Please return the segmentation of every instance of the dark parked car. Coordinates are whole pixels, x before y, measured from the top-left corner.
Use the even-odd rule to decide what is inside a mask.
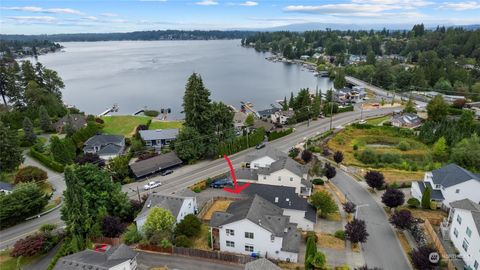
[[[233,186],[233,181],[229,179],[220,179],[213,181],[210,185],[210,187],[215,188],[222,188],[226,186]]]
[[[161,176],[165,176],[173,173],[175,171],[171,170],[166,170],[162,172],[161,171]]]
[[[261,143],[257,145],[256,148],[257,149],[261,149],[265,147],[267,145],[265,143]]]

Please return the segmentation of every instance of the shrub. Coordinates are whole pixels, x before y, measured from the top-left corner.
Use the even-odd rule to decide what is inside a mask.
[[[404,199],[405,195],[404,194],[401,190],[395,189],[387,189],[383,195],[382,196],[382,202],[387,206],[391,208],[394,208],[400,206],[404,204]]]
[[[430,209],[432,210],[436,210],[437,208],[437,202],[432,200],[430,203]]]
[[[323,180],[319,178],[315,179],[311,182],[315,185],[324,185],[324,180]]]
[[[309,262],[314,268],[315,269],[325,269],[327,263],[325,254],[323,252],[317,251],[314,255],[308,258]]]
[[[46,237],[45,234],[34,234],[36,235],[31,235],[26,237],[26,238],[18,240],[14,245],[14,247],[10,255],[13,257],[25,256],[28,257],[36,255],[42,253],[44,250],[44,246],[46,241]]]
[[[398,229],[403,230],[408,229],[412,226],[413,222],[413,217],[410,211],[408,210],[402,209],[404,210],[397,211],[391,216],[389,220],[391,224],[395,226]]]
[[[431,253],[438,252],[437,250],[431,247],[426,246],[422,246],[417,249],[415,249],[410,253],[411,257],[413,266],[417,269],[426,270],[430,270],[437,269],[437,267],[438,263],[432,263],[429,257]]]
[[[45,181],[48,177],[47,173],[39,168],[34,166],[27,166],[18,170],[17,174],[15,176],[15,180],[14,180],[16,184],[22,182],[41,182]]]
[[[199,187],[196,187],[192,190],[194,191],[192,192],[199,193],[203,190]]]
[[[318,241],[318,236],[315,231],[307,231],[307,234],[306,235],[307,239],[311,237],[313,238],[315,243],[319,242]]]
[[[428,209],[430,208],[431,194],[431,189],[430,187],[426,187],[423,194],[422,195],[421,201],[421,205],[423,209]]]
[[[359,149],[357,148],[359,148],[357,144],[355,144],[353,146],[353,150],[355,151]]]
[[[334,161],[338,164],[342,162],[344,158],[344,156],[342,152],[340,151],[336,151],[334,154],[333,159],[334,157]]]
[[[194,214],[187,214],[181,222],[176,225],[175,232],[176,235],[183,235],[188,237],[192,237],[200,235],[202,223],[201,222]]]
[[[288,154],[289,156],[289,157],[293,158],[297,157],[300,152],[301,151],[297,148],[294,148],[290,149]]]
[[[426,244],[427,242],[425,234],[421,226],[417,223],[413,223],[411,227],[410,226],[409,231],[412,235],[414,239],[420,247]]]
[[[91,153],[85,153],[87,154],[80,155],[75,158],[74,163],[81,165],[88,164],[86,163],[94,164],[100,167],[106,166],[105,165],[105,161],[98,156],[97,154]]]
[[[311,152],[308,150],[304,150],[301,155],[302,160],[306,163],[310,162],[312,160],[313,156],[312,152]]]
[[[175,246],[180,247],[188,247],[192,246],[192,242],[191,239],[184,235],[180,235],[175,238]]]
[[[159,111],[153,110],[145,110],[144,113],[144,115],[151,117],[157,117],[159,115]]]
[[[57,227],[57,225],[55,224],[43,224],[39,229],[39,231],[44,233],[48,233],[56,229]]]
[[[64,167],[64,165],[60,163],[55,161],[48,156],[41,153],[36,150],[32,147],[29,152],[30,156],[31,156],[37,160],[43,165],[57,172],[63,173],[65,165]]]
[[[398,149],[402,151],[406,151],[410,149],[411,149],[411,147],[409,143],[407,141],[403,140],[401,141],[400,141],[398,145],[397,144]]]
[[[345,240],[345,231],[343,230],[337,230],[334,234],[335,237],[342,240]]]
[[[414,208],[418,208],[420,205],[420,201],[418,199],[414,198],[410,198],[409,200],[408,198],[407,205],[408,203],[409,207]]]
[[[372,150],[367,148],[363,151],[362,151],[358,157],[358,159],[362,162],[366,164],[372,164],[376,162],[377,161],[377,157],[376,153]]]
[[[285,130],[279,131],[273,131],[269,133],[268,137],[268,141],[272,141],[276,139],[280,138],[292,133],[294,129],[290,128]]]
[[[366,173],[365,178],[367,183],[370,187],[374,189],[376,188],[377,189],[381,188],[384,184],[384,177],[382,173],[377,171],[370,171]]]
[[[95,122],[99,124],[103,124],[102,125],[104,124],[104,120],[100,118],[96,117],[98,118],[95,118]]]
[[[102,224],[102,234],[107,237],[117,237],[121,235],[125,230],[126,226],[118,217],[108,216],[108,215],[104,217]]]
[[[349,201],[343,204],[343,208],[345,212],[350,214],[355,212],[356,210],[356,206],[353,202]]]
[[[142,236],[138,231],[136,226],[133,222],[132,224],[128,226],[126,231],[122,236],[123,241],[128,245],[134,244],[140,242],[143,238]]]

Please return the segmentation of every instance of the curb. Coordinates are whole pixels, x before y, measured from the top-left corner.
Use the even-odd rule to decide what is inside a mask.
[[[29,221],[30,220],[35,219],[47,214],[56,210],[62,206],[64,201],[62,197],[60,197],[61,199],[61,201],[57,206],[53,207],[53,208],[41,213],[34,216],[29,217],[25,219],[25,221]]]

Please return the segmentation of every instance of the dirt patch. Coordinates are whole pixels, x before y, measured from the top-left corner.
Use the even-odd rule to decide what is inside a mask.
[[[212,214],[216,211],[225,211],[233,200],[228,200],[223,199],[219,200],[216,200],[208,210],[202,218],[204,220],[210,220],[212,216]]]
[[[406,252],[404,253],[409,254],[412,250],[412,248],[409,243],[403,231],[396,230],[396,234],[400,242],[402,249]]]
[[[209,228],[206,224],[202,224],[201,231],[200,235],[196,238],[193,241],[192,247],[196,249],[205,250],[211,250],[211,249],[208,245],[209,232]]]
[[[345,249],[345,244],[344,240],[342,240],[330,234],[319,232],[321,233],[317,233],[318,239],[318,243],[317,241],[318,246],[337,250],[341,250]]]
[[[406,209],[410,211],[415,218],[428,219],[432,224],[436,224],[440,222],[445,218],[447,217],[447,213],[444,212],[440,210],[431,210],[427,209],[411,208],[405,207],[401,209]]]

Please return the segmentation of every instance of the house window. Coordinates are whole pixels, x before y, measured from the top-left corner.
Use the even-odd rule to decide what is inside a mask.
[[[475,259],[474,266],[475,270],[477,270],[479,265],[479,264]]]
[[[234,230],[230,229],[226,229],[226,234],[230,236],[234,236]]]
[[[281,181],[281,176],[278,176],[278,181]]]
[[[466,232],[466,233],[470,238],[471,236],[472,230],[471,232],[470,228],[467,227]]]
[[[456,189],[456,193],[460,193],[460,189]]]
[[[290,177],[290,181],[293,181],[293,177]]]
[[[454,229],[454,233],[455,237],[459,238],[458,237],[458,231],[455,227]]]
[[[437,184],[435,186],[436,189],[441,189],[441,185]]]
[[[263,176],[263,179],[266,180],[266,176]]]
[[[458,214],[457,219],[457,221],[460,225],[462,221],[462,219]]]
[[[235,243],[232,241],[226,241],[226,246],[229,247],[235,247]]]
[[[468,251],[469,244],[467,240],[465,238],[462,244],[463,249],[466,251]]]
[[[245,232],[245,238],[253,239],[254,237],[254,233],[252,232]]]
[[[250,252],[254,252],[254,246],[252,245],[247,245],[249,244],[245,245],[245,251]]]

